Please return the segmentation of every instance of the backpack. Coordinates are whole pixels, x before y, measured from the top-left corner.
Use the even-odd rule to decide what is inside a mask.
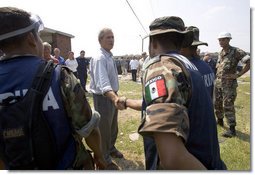
[[[44,98],[50,86],[52,73],[55,67],[52,60],[48,62],[43,62],[39,67],[33,81],[32,85],[24,97],[17,97],[13,96],[6,99],[0,104],[0,157],[5,163],[8,169],[20,170],[37,169],[55,169],[57,162],[57,150],[52,131],[43,115],[42,104]]]

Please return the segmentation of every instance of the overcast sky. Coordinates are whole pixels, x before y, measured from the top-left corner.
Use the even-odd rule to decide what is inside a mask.
[[[231,33],[233,38],[231,41],[231,45],[239,47],[250,53],[250,0],[127,0],[142,23],[143,27],[140,24],[130,8],[126,0],[75,0],[71,1],[61,0],[0,0],[0,6],[15,6],[37,14],[41,17],[46,27],[74,35],[76,37],[72,39],[72,49],[77,57],[83,48],[86,52],[86,56],[93,56],[97,51],[99,47],[97,36],[100,29],[104,27],[112,28],[115,36],[115,45],[112,51],[114,55],[135,54],[140,54],[142,50],[142,37],[146,36],[149,31],[149,25],[155,18],[163,16],[180,16],[184,21],[186,26],[194,25],[200,28],[200,40],[207,42],[210,46],[199,46],[202,51],[218,52],[220,48],[217,39],[218,34],[223,31],[227,31]],[[144,51],[148,51],[148,39],[144,40]]]

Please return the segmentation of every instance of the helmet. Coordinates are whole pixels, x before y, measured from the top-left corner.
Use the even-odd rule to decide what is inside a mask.
[[[227,32],[222,32],[218,35],[218,39],[223,38],[227,38],[232,39],[231,34]]]

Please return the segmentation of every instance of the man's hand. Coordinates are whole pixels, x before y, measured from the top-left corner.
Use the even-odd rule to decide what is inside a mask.
[[[119,97],[115,102],[116,109],[117,107],[119,110],[123,110],[126,109],[126,99],[128,98],[124,97]]]

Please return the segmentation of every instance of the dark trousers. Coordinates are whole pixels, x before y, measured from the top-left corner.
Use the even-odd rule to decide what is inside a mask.
[[[78,72],[78,76],[81,84],[84,90],[86,90],[87,74],[86,72]]]
[[[118,130],[118,126],[117,119],[118,111],[110,99],[102,95],[99,95],[93,94],[94,107],[96,111],[100,112],[101,117],[99,125],[99,129],[101,133],[101,139],[103,154],[108,164],[112,162],[110,155],[111,151],[115,149],[115,143],[117,138]]]
[[[145,166],[146,170],[157,170],[158,166],[159,159],[158,156],[156,145],[154,139],[152,137],[144,136],[143,137],[144,148],[145,158]]]
[[[158,169],[159,159],[158,155],[157,150],[156,144],[153,138],[148,136],[143,136],[144,149],[145,159],[145,166],[146,170],[156,170]],[[144,98],[143,100],[142,107],[141,116],[143,116],[146,112],[145,113],[146,105]]]
[[[137,71],[138,70],[135,69],[131,70],[132,76],[132,80],[136,82],[137,76]]]

